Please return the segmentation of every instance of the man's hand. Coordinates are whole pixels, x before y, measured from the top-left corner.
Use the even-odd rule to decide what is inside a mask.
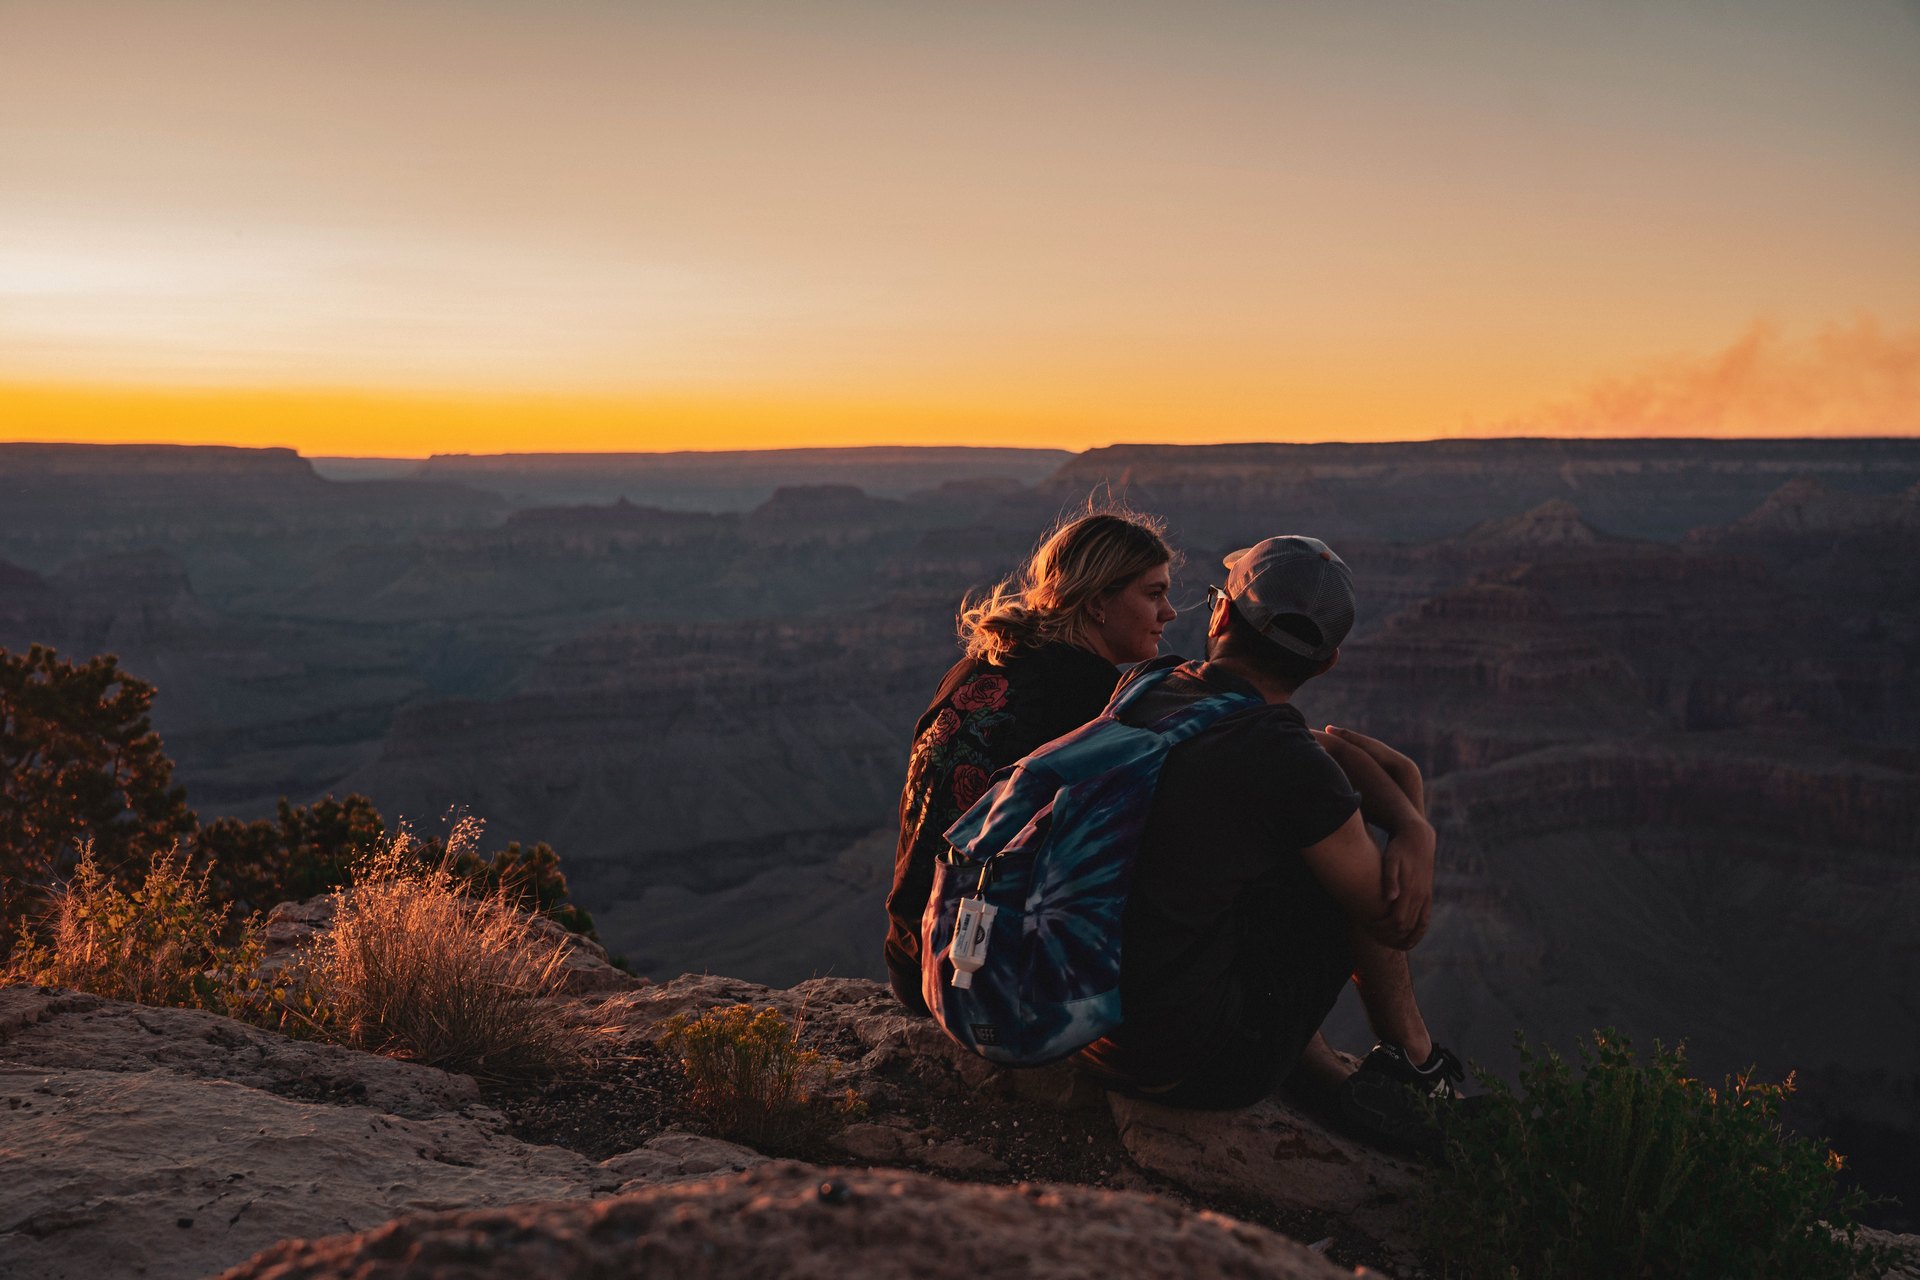
[[[1382,857],[1382,889],[1387,908],[1370,930],[1380,942],[1400,950],[1410,950],[1423,938],[1430,921],[1437,841],[1432,827],[1424,820],[1391,834]]]
[[[1384,946],[1408,951],[1420,941],[1426,931],[1432,898],[1434,836],[1431,827],[1417,815],[1392,833],[1385,854],[1375,844],[1360,813],[1355,813],[1327,838],[1302,848],[1302,857],[1319,883],[1338,901],[1353,924]]]
[[[1314,735],[1323,741],[1331,739],[1356,748],[1374,760],[1411,801],[1424,817],[1425,811],[1423,776],[1417,765],[1407,756],[1381,741],[1352,729],[1328,724],[1324,734]]]

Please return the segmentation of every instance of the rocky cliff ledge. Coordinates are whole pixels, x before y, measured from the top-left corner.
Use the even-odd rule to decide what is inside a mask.
[[[539,1124],[540,1102],[485,1089],[473,1079],[346,1049],[291,1040],[207,1013],[144,1007],[65,991],[16,986],[0,989],[0,1273],[20,1277],[268,1275],[587,1275],[611,1257],[655,1259],[681,1275],[973,1275],[1012,1255],[1028,1259],[1028,1274],[1319,1276],[1351,1274],[1354,1262],[1410,1271],[1410,1167],[1350,1144],[1276,1102],[1239,1113],[1197,1115],[1103,1097],[1063,1070],[1003,1071],[959,1051],[928,1022],[902,1016],[878,983],[824,978],[779,991],[706,975],[571,996],[611,1026],[611,1061],[645,1059],[669,1016],[742,1002],[781,1010],[838,1066],[834,1086],[860,1102],[810,1140],[807,1162],[787,1161],[668,1124],[632,1125],[610,1093],[602,1132],[569,1141],[563,1124]],[[1319,1254],[1294,1241],[1333,1238]]]
[[[1417,1273],[1409,1232],[1414,1169],[1351,1144],[1276,1100],[1238,1113],[1187,1114],[1091,1092],[1067,1070],[1003,1071],[961,1052],[926,1021],[903,1017],[878,983],[821,978],[781,991],[706,975],[656,985],[595,972],[571,997],[609,1027],[609,1063],[660,1060],[656,1042],[668,1017],[743,1002],[779,1010],[838,1068],[834,1086],[859,1102],[812,1137],[808,1161],[782,1159],[672,1125],[670,1109],[638,1124],[610,1091],[590,1097],[588,1134],[569,1137],[540,1107],[586,1082],[561,1081],[534,1096],[487,1090],[473,1079],[341,1048],[298,1042],[205,1013],[144,1007],[63,991],[14,985],[0,989],[0,1273],[25,1279],[117,1275],[156,1277],[569,1277],[640,1271],[689,1277],[970,1276],[1003,1271],[1012,1258],[1023,1276],[1321,1277]]]

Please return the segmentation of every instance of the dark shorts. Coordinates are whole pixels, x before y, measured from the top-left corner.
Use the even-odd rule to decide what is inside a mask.
[[[1273,900],[1251,904],[1238,925],[1241,940],[1234,957],[1234,970],[1221,992],[1194,992],[1190,1009],[1212,1009],[1197,1026],[1184,1009],[1132,1022],[1082,1051],[1079,1062],[1102,1085],[1175,1106],[1197,1109],[1230,1109],[1251,1105],[1277,1088],[1326,1019],[1352,973],[1354,960],[1349,920],[1323,896],[1308,904]]]

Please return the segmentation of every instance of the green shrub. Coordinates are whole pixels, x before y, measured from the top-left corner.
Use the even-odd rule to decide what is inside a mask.
[[[689,1088],[689,1105],[720,1134],[755,1146],[788,1144],[804,1136],[820,1117],[814,1106],[816,1092],[827,1074],[819,1054],[799,1046],[796,1029],[770,1007],[757,1011],[742,1003],[694,1017],[682,1014],[665,1025],[662,1046],[681,1057]]]
[[[331,928],[318,935],[286,975],[281,1011],[319,1036],[364,1049],[498,1080],[547,1075],[581,1063],[594,1049],[598,1033],[563,1000],[564,962],[573,945],[565,933],[549,933],[516,908],[509,889],[474,895],[448,867],[477,837],[478,825],[457,827],[439,864],[422,866],[408,836],[399,834],[356,867],[351,888],[340,891]]]
[[[599,941],[589,912],[567,900],[570,890],[555,851],[543,841],[527,849],[514,840],[488,858],[476,852],[467,853],[450,868],[454,874],[485,890],[501,892],[523,910],[543,914],[569,931]]]
[[[299,901],[349,885],[356,866],[388,842],[387,825],[371,799],[354,793],[342,801],[329,796],[309,806],[294,805],[282,797],[275,818],[250,821],[222,817],[202,826],[195,839],[195,855],[212,866],[215,891],[249,909],[265,910],[282,901]],[[569,889],[556,852],[543,841],[528,848],[514,841],[488,855],[478,851],[478,823],[462,828],[460,848],[450,850],[449,839],[408,840],[406,850],[423,868],[445,864],[451,875],[483,896],[502,889],[523,910],[540,912],[574,933],[595,937],[592,919],[585,910],[568,901]]]
[[[329,795],[309,806],[294,805],[283,797],[278,804],[275,818],[250,821],[225,816],[202,825],[195,838],[195,857],[211,866],[214,891],[248,909],[266,911],[282,901],[302,901],[348,884],[354,865],[386,842],[386,824],[371,800],[355,793],[342,802]]]
[[[1657,1048],[1649,1065],[1637,1064],[1628,1040],[1606,1030],[1580,1046],[1580,1073],[1552,1052],[1536,1055],[1521,1037],[1521,1089],[1482,1074],[1486,1101],[1449,1122],[1448,1167],[1431,1177],[1423,1194],[1422,1223],[1431,1254],[1448,1277],[1644,1277],[1843,1278],[1879,1275],[1889,1260],[1856,1243],[1853,1217],[1865,1203],[1859,1192],[1838,1191],[1839,1156],[1782,1130],[1779,1110],[1793,1083],[1758,1083],[1743,1075],[1715,1089],[1687,1075],[1682,1052]]]
[[[22,925],[3,973],[10,980],[70,988],[146,1004],[235,1012],[245,1002],[247,985],[259,959],[262,945],[257,928],[245,928],[238,943],[222,942],[229,909],[211,900],[205,871],[193,873],[178,849],[154,856],[139,886],[129,889],[100,870],[91,843],[83,845],[71,881],[52,890],[44,932],[37,934]]]

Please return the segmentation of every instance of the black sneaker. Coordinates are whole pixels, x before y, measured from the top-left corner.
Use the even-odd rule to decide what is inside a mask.
[[[1385,1149],[1415,1154],[1436,1161],[1444,1152],[1444,1136],[1434,1116],[1433,1106],[1463,1101],[1458,1084],[1464,1077],[1464,1068],[1452,1053],[1436,1044],[1426,1061],[1416,1066],[1399,1046],[1383,1043],[1375,1046],[1358,1068],[1337,1090],[1333,1108],[1342,1126],[1355,1137]]]

